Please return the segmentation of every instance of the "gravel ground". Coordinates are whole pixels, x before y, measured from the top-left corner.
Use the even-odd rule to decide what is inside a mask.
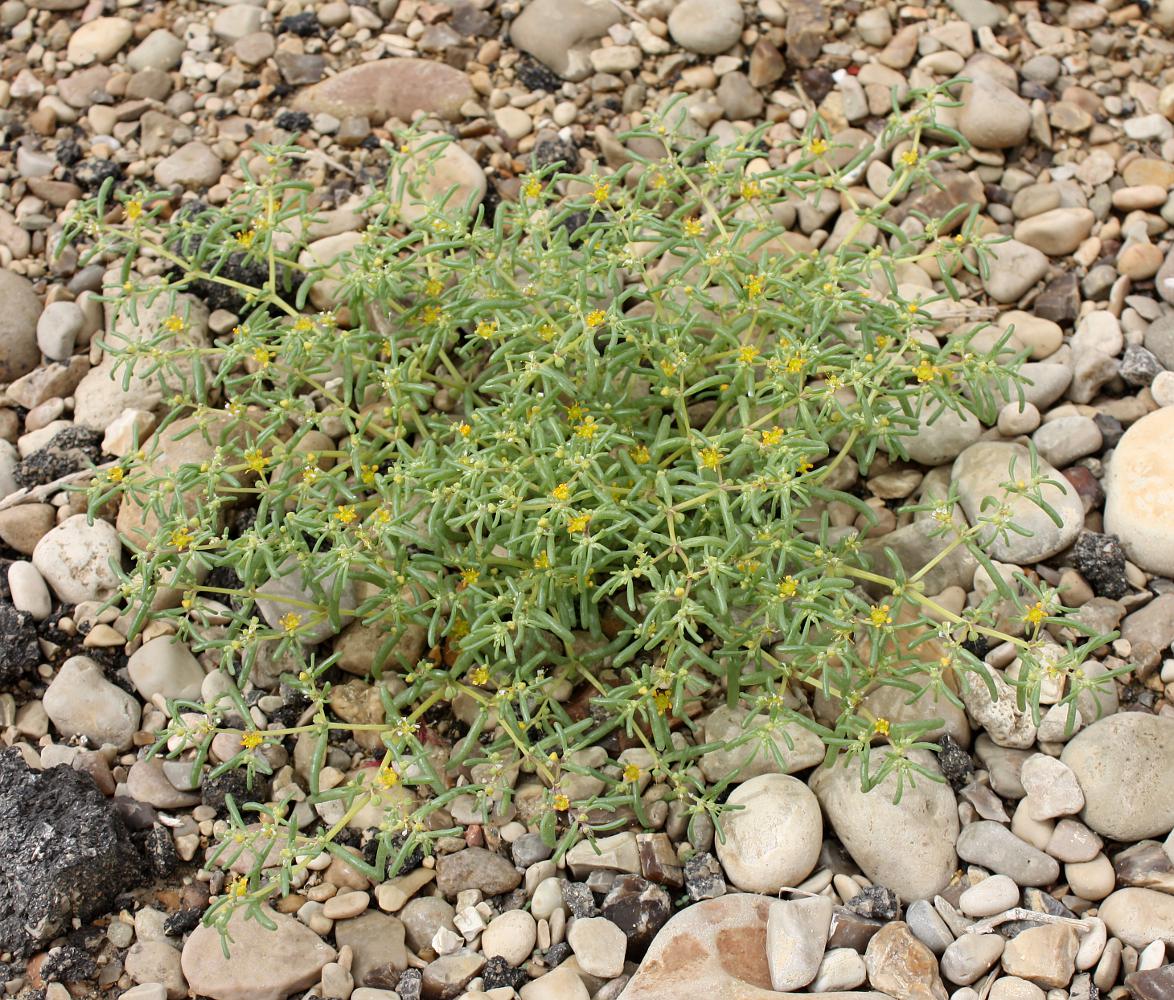
[[[1174,997],[1174,782],[1174,452],[1174,252],[1174,4],[961,0],[923,6],[801,0],[506,0],[233,3],[6,0],[0,4],[0,449],[0,737],[0,969],[10,995],[238,1000],[472,998],[673,1000],[701,994],[751,1000],[800,991],[920,1000],[1081,1000]],[[1032,441],[1053,479],[1060,524],[1024,510],[1030,534],[991,546],[994,560],[1056,587],[1085,623],[1122,636],[1099,651],[1087,671],[1125,670],[1101,697],[1084,696],[1072,735],[1050,689],[1037,726],[1002,678],[1019,669],[1008,646],[986,652],[997,686],[931,710],[944,718],[943,783],[861,794],[854,771],[815,769],[824,752],[797,733],[784,775],[764,752],[743,768],[724,842],[645,792],[655,830],[625,830],[552,861],[519,781],[518,807],[494,827],[453,811],[467,832],[378,886],[340,859],[326,861],[273,910],[276,932],[236,921],[231,959],[198,920],[225,873],[200,866],[223,821],[224,786],[143,756],[164,721],[159,699],[208,693],[214,666],[157,630],[127,642],[127,621],[99,608],[118,583],[108,565],[122,550],[112,522],[86,523],[82,499],[61,489],[70,476],[122,454],[160,418],[161,399],[121,393],[95,340],[107,327],[101,266],[78,268],[76,247],[52,252],[70,206],[111,176],[219,205],[241,184],[250,143],[297,136],[325,223],[315,253],[326,260],[363,227],[362,198],[387,172],[381,141],[415,118],[460,140],[456,180],[492,201],[513,198],[532,159],[606,171],[630,155],[616,136],[683,93],[694,128],[725,138],[767,121],[768,160],[776,166],[817,109],[842,145],[870,144],[897,89],[930,85],[958,75],[970,78],[951,122],[974,147],[941,168],[942,194],[913,193],[899,211],[977,201],[986,230],[1005,234],[985,279],[962,284],[964,313],[1015,329],[1010,343],[1029,350],[1027,401],[1007,403],[993,427],[962,419],[924,426],[910,444],[910,463],[879,461],[859,483],[877,523],[834,509],[834,526],[867,533],[924,562],[926,536],[894,506],[953,487],[969,515]],[[940,604],[959,610],[991,589],[985,572],[952,560],[937,575]],[[790,213],[793,246],[816,249],[837,232],[839,206],[808,204]],[[706,742],[754,722],[718,706],[701,723]],[[306,780],[291,744],[274,750],[275,788]],[[364,748],[340,742],[327,761],[342,777],[368,760]],[[231,329],[233,317],[214,302],[191,312],[207,329]],[[277,683],[255,694],[262,719],[290,707]],[[891,166],[878,158],[861,178],[862,193],[883,190]],[[754,752],[703,759],[711,780]],[[910,267],[902,289],[934,289],[936,275]],[[341,675],[354,705],[371,693],[367,679]],[[601,745],[579,763],[603,767],[619,748]]]

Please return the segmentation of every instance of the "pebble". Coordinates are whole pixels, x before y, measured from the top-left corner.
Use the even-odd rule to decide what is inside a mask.
[[[815,867],[822,841],[823,827],[819,804],[813,794],[801,781],[786,775],[766,774],[753,778],[734,789],[727,801],[744,808],[727,814],[723,820],[725,839],[717,841],[716,852],[728,880],[743,891],[773,893],[784,887],[798,885]]]
[[[586,974],[608,979],[616,977],[623,971],[627,945],[627,939],[623,931],[611,921],[603,917],[575,918],[568,927],[566,940],[574,953],[580,967]]]
[[[0,297],[6,305],[0,316],[0,382],[11,382],[33,371],[40,361],[40,351],[37,341],[37,326],[42,309],[41,302],[27,278],[6,268],[0,268]]]
[[[862,956],[853,948],[833,948],[825,953],[815,977],[810,984],[810,992],[815,993],[822,993],[854,990],[865,983],[867,979],[867,970]]]
[[[742,30],[744,17],[741,5],[737,0],[682,0],[672,9],[667,22],[669,31],[674,41],[690,52],[706,55],[713,55],[726,51],[738,41]]]
[[[937,959],[927,947],[913,936],[904,922],[896,921],[886,924],[872,937],[867,946],[864,957],[870,983],[874,988],[899,1000],[947,1000],[948,995],[940,977]]]
[[[128,660],[127,667],[131,679],[140,695],[145,701],[149,701],[157,694],[167,699],[198,700],[205,675],[203,668],[187,646],[168,635],[146,641]]]
[[[44,535],[33,550],[32,563],[58,598],[71,605],[89,601],[103,601],[117,590],[120,580],[111,566],[121,559],[121,546],[116,529],[108,521],[96,520],[90,525],[85,514],[77,514],[68,518]]]
[[[17,610],[28,613],[37,621],[43,621],[49,618],[52,608],[52,600],[47,586],[42,576],[31,563],[18,559],[9,565],[7,577],[13,605]]]
[[[155,182],[164,187],[205,188],[214,184],[220,179],[223,169],[223,163],[210,147],[199,141],[193,141],[185,144],[168,156],[159,161],[154,170]]]
[[[1059,256],[1072,253],[1090,234],[1095,218],[1094,212],[1086,208],[1064,207],[1044,212],[1022,221],[1015,227],[1014,234],[1015,239],[1050,256]]]
[[[1073,773],[1083,792],[1085,803],[1080,818],[1090,829],[1112,840],[1131,841],[1164,836],[1174,828],[1174,786],[1167,779],[1166,768],[1174,756],[1174,718],[1150,715],[1139,712],[1123,712],[1095,722],[1087,727],[1066,745],[1060,759]]]
[[[1034,754],[1025,761],[1022,768],[1020,778],[1028,797],[1029,812],[1037,821],[1076,814],[1084,807],[1085,801],[1081,786],[1072,770],[1063,762],[1045,754]]]
[[[1046,924],[1024,930],[1007,942],[1001,959],[1003,968],[1008,974],[1028,980],[1043,988],[1056,988],[1067,987],[1073,977],[1079,938],[1074,928],[1066,924]]]
[[[1048,272],[1049,264],[1047,256],[1037,249],[1014,239],[1009,239],[991,246],[989,269],[983,280],[984,289],[998,303],[1015,303]]]
[[[442,63],[429,60],[405,58],[386,58],[354,66],[301,91],[292,102],[293,109],[310,113],[330,113],[341,119],[350,116],[364,116],[374,123],[383,123],[392,117],[409,122],[419,110],[451,121],[461,118],[460,108],[475,95],[467,74]]]
[[[123,17],[97,17],[81,25],[70,36],[66,50],[66,58],[77,66],[86,66],[95,62],[104,63],[110,60],[132,37],[134,28],[132,22]]]
[[[967,934],[960,936],[945,949],[941,959],[941,974],[950,982],[965,986],[975,982],[989,971],[1001,957],[1005,946],[1005,939],[999,934]]]
[[[1021,886],[1047,886],[1059,877],[1059,865],[1055,860],[1022,840],[996,821],[981,820],[962,828],[957,840],[958,855],[965,861],[980,865],[994,872],[1008,876]]]
[[[1166,514],[1166,505],[1163,499],[1174,486],[1174,454],[1168,446],[1170,435],[1174,433],[1174,408],[1163,407],[1143,416],[1128,428],[1114,450],[1104,481],[1106,499],[1104,517],[1106,530],[1117,536],[1129,559],[1147,572],[1174,576],[1174,528]]]
[[[931,898],[948,884],[958,863],[953,844],[958,834],[957,801],[947,782],[923,781],[905,785],[897,802],[895,775],[890,775],[867,793],[861,790],[858,769],[843,765],[819,769],[809,782],[832,827],[852,859],[873,882],[888,887],[905,900]],[[934,755],[915,749],[909,753],[916,762],[932,772],[939,769]]]
[[[569,967],[560,967],[535,980],[524,985],[519,992],[520,1000],[590,1000],[590,994],[577,973]]]
[[[493,918],[483,933],[481,939],[482,950],[487,958],[501,957],[512,967],[518,967],[529,958],[537,939],[537,925],[535,917],[525,910],[511,910]]]
[[[141,709],[136,699],[106,679],[100,666],[88,657],[74,656],[64,662],[43,696],[44,709],[59,734],[64,737],[84,736],[96,747],[108,742],[120,750],[129,748],[139,725]]]
[[[766,928],[766,948],[772,988],[781,992],[793,992],[809,985],[820,970],[829,933],[833,909],[832,901],[821,895],[791,900],[781,900],[773,904],[768,912]]]
[[[336,951],[314,932],[292,917],[265,909],[265,916],[276,926],[271,931],[254,919],[246,921],[243,909],[235,912],[229,922],[229,931],[233,944],[228,955],[224,955],[219,930],[201,923],[189,936],[182,949],[182,970],[192,991],[215,1000],[285,1000],[292,993],[307,989],[318,982],[324,966],[336,958]]]
[[[938,955],[942,955],[954,940],[954,936],[930,901],[925,898],[910,903],[906,912],[906,921],[912,933]]]
[[[962,893],[958,905],[962,912],[968,916],[978,918],[995,915],[1018,904],[1020,891],[1014,880],[1005,875],[994,875],[981,881]]]
[[[37,323],[36,330],[37,345],[43,354],[51,360],[58,361],[68,361],[86,325],[85,315],[75,302],[59,301],[46,305]]]
[[[337,895],[325,901],[322,913],[325,918],[332,920],[347,920],[358,916],[366,911],[371,898],[367,892],[357,890]]]
[[[437,886],[444,895],[454,898],[459,891],[476,888],[488,896],[506,893],[516,888],[522,882],[522,874],[507,860],[497,853],[478,847],[470,847],[455,853],[441,856],[437,862]]]
[[[998,82],[984,75],[978,75],[973,83],[963,88],[962,105],[958,117],[958,128],[965,138],[980,149],[1004,149],[1020,145],[1026,140],[1031,123],[1031,113],[1026,103],[1016,94]]]
[[[1131,947],[1141,950],[1155,940],[1164,941],[1168,948],[1174,948],[1174,896],[1147,888],[1130,887],[1117,890],[1102,902],[1097,915],[1104,921],[1109,933]]]

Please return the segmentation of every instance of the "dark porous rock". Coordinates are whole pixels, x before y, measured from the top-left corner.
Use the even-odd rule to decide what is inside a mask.
[[[38,772],[30,770],[17,750],[0,752],[0,948],[23,958],[61,934],[73,917],[88,921],[109,909],[119,894],[143,881],[147,868],[119,817],[90,777],[64,764]]]
[[[488,959],[481,975],[484,982],[484,991],[507,987],[519,992],[530,978],[524,968],[517,968],[510,966],[503,956],[498,955]]]
[[[260,774],[254,774],[250,787],[246,772],[242,770],[233,770],[214,778],[206,776],[212,772],[207,772],[201,780],[200,789],[202,803],[220,811],[224,809],[226,797],[230,794],[237,803],[247,800],[262,800],[268,797],[271,782],[268,777]]]
[[[1156,356],[1144,347],[1136,345],[1130,345],[1125,348],[1121,361],[1119,371],[1122,378],[1129,386],[1138,387],[1150,385],[1158,374],[1165,369]]]
[[[552,93],[560,90],[563,81],[552,71],[529,56],[522,56],[514,66],[514,71],[518,81],[530,91],[543,90]]]
[[[164,922],[163,929],[168,936],[179,938],[196,928],[200,922],[203,911],[197,907],[187,907],[169,915]]]
[[[275,126],[280,129],[291,132],[306,132],[313,126],[311,116],[305,112],[287,110],[278,114],[274,121]]]
[[[573,883],[565,879],[560,879],[560,884],[562,889],[563,899],[575,918],[589,918],[598,914],[593,895],[589,887],[583,883]]]
[[[900,920],[901,910],[899,898],[890,888],[874,885],[864,889],[846,903],[846,908],[859,916],[884,921]]]
[[[938,757],[938,762],[943,774],[954,789],[958,791],[969,783],[974,773],[974,765],[970,754],[948,734],[944,734],[939,740],[940,750]]]
[[[571,171],[577,169],[579,157],[578,151],[573,142],[560,138],[557,132],[548,131],[539,134],[531,154],[537,168],[541,169],[559,162],[563,164],[562,170]]]
[[[286,32],[294,34],[300,37],[311,37],[320,34],[321,27],[315,14],[311,10],[286,17],[280,22],[279,32]]]
[[[1136,1000],[1172,1000],[1174,996],[1174,964],[1167,964],[1154,969],[1131,973],[1125,977],[1124,984]]]
[[[545,953],[543,957],[544,964],[549,968],[555,968],[572,955],[570,945],[564,941],[553,945]]]
[[[656,934],[672,915],[673,907],[671,898],[665,889],[638,875],[620,875],[603,902],[601,910],[603,916],[619,927],[627,937],[627,956],[636,962],[643,956]]]
[[[95,978],[98,971],[94,957],[87,951],[79,947],[69,944],[50,949],[42,962],[39,970],[41,978],[48,982],[57,982],[66,983],[81,982]]]
[[[421,1000],[423,974],[420,969],[410,968],[402,972],[394,989],[398,992],[401,1000]]]
[[[143,841],[143,851],[150,865],[152,871],[157,877],[164,878],[173,874],[178,867],[179,860],[172,836],[166,827],[154,826],[146,835]]]
[[[727,888],[721,866],[713,856],[705,851],[692,856],[685,861],[684,868],[685,887],[690,899],[695,902],[705,899],[717,898],[725,894]]]
[[[50,483],[65,476],[97,464],[101,461],[102,433],[80,425],[73,425],[60,431],[43,447],[25,457],[15,468],[14,477],[19,487],[31,487]]]
[[[6,687],[16,684],[20,679],[35,672],[42,658],[38,641],[36,624],[31,615],[20,611],[7,601],[0,601],[0,683]]]
[[[479,889],[487,896],[497,895],[511,891],[521,883],[522,875],[507,859],[496,853],[483,848],[470,847],[455,853],[439,857],[437,863],[437,886],[445,896],[455,897],[458,892],[467,889]]]
[[[1129,593],[1130,588],[1125,576],[1125,554],[1116,535],[1098,533],[1090,531],[1082,531],[1073,546],[1071,552],[1072,563],[1098,596],[1117,600]]]
[[[72,172],[74,181],[86,191],[94,192],[107,180],[112,178],[116,184],[122,177],[122,167],[111,159],[83,159],[76,164]]]

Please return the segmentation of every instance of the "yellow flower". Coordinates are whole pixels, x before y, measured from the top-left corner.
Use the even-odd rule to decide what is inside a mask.
[[[654,703],[658,711],[663,714],[670,708],[672,701],[671,694],[667,691],[657,689],[654,693]]]
[[[913,167],[918,163],[919,155],[917,151],[911,148],[902,153],[899,158],[902,163],[909,167]]]
[[[263,737],[260,732],[253,730],[242,734],[240,740],[241,746],[245,749],[251,751],[260,747],[263,742]]]
[[[186,324],[183,318],[177,314],[173,313],[164,320],[164,328],[171,333],[179,333],[185,329]]]
[[[585,318],[585,324],[589,329],[593,329],[602,325],[606,319],[606,314],[604,310],[596,309],[589,313]]]
[[[498,332],[499,326],[498,322],[494,320],[482,320],[477,325],[475,329],[475,334],[482,339],[489,340]]]
[[[252,245],[256,237],[256,233],[254,229],[250,229],[238,233],[235,238],[236,242],[244,249],[249,249]]]
[[[265,470],[269,460],[260,449],[254,449],[245,453],[243,457],[247,468],[252,472],[260,474]]]
[[[303,482],[307,484],[313,484],[319,479],[319,470],[313,464],[307,464],[302,471]]]
[[[889,735],[891,726],[890,721],[882,717],[879,717],[874,720],[873,727],[874,732],[879,735],[885,736]]]
[[[182,551],[190,546],[195,540],[195,535],[186,527],[181,527],[172,532],[170,539],[171,545],[178,550]]]
[[[128,220],[132,222],[136,221],[142,216],[143,210],[143,205],[140,200],[136,199],[126,202],[125,209],[125,214]]]
[[[797,354],[792,356],[787,360],[786,367],[786,371],[792,374],[796,374],[802,371],[806,361],[802,354]]]
[[[545,551],[533,560],[534,569],[543,570],[549,569],[551,564],[550,561],[549,556]]]
[[[559,812],[566,812],[570,807],[570,800],[564,793],[558,792],[553,798],[552,803],[555,810]]]
[[[698,237],[704,234],[704,226],[700,219],[691,217],[684,220],[683,228],[685,235],[689,237]]]
[[[760,442],[763,447],[772,447],[780,444],[784,436],[783,428],[777,427],[762,430]]]
[[[586,409],[579,404],[575,403],[568,407],[566,413],[568,421],[573,422],[577,421],[586,415]]]
[[[463,437],[469,437],[472,429],[470,425],[463,422],[457,426],[457,432]]]
[[[754,363],[760,352],[758,348],[752,345],[748,345],[740,348],[738,352],[737,358],[740,363],[749,365]]]
[[[816,156],[820,156],[826,153],[829,147],[827,141],[821,137],[816,137],[809,141],[807,145],[807,149],[810,154]]]
[[[575,434],[579,437],[587,440],[591,440],[599,429],[599,427],[592,416],[587,416],[579,425],[576,429]]]
[[[248,879],[242,876],[237,876],[227,885],[227,894],[236,898],[242,898],[247,894],[248,888]]]
[[[912,370],[919,383],[926,383],[932,381],[939,373],[939,369],[935,366],[927,359],[923,358],[916,367]]]
[[[424,288],[425,294],[431,297],[437,297],[443,292],[444,286],[442,282],[435,278],[430,278],[425,284]]]
[[[470,682],[475,685],[480,686],[487,684],[489,680],[490,676],[488,668],[484,665],[480,665],[470,672],[469,677]]]
[[[607,201],[610,193],[610,188],[609,184],[602,182],[595,183],[592,193],[592,197],[595,204],[600,205]]]
[[[778,590],[779,596],[785,599],[789,599],[795,596],[798,591],[798,583],[792,575],[787,575],[778,585]]]
[[[373,485],[379,468],[375,465],[363,464],[360,467],[360,479],[366,485]]]
[[[282,616],[279,623],[284,631],[291,634],[296,631],[301,623],[301,616],[291,611]]]
[[[761,196],[762,192],[761,187],[757,181],[749,180],[744,180],[740,187],[740,195],[745,200],[754,200]]]
[[[253,359],[260,367],[264,368],[268,366],[272,360],[273,356],[272,352],[261,346],[259,346],[253,350],[252,355]]]
[[[572,534],[586,532],[588,526],[592,515],[584,513],[571,516],[568,521],[567,526],[568,533]]]
[[[439,305],[433,304],[428,304],[424,309],[422,313],[423,323],[433,325],[441,321],[443,317],[443,310]]]
[[[628,763],[623,770],[623,778],[625,782],[632,783],[639,781],[641,774],[641,769],[634,763]]]
[[[892,619],[890,613],[890,607],[886,604],[871,606],[869,614],[869,620],[872,625],[878,627],[882,627],[892,623]]]
[[[400,777],[391,766],[387,766],[380,768],[377,774],[377,782],[384,788],[390,788],[394,787],[400,783]]]
[[[744,287],[749,297],[754,298],[761,296],[765,290],[766,278],[762,275],[752,275],[745,283]]]
[[[553,489],[551,494],[554,499],[560,502],[565,502],[570,499],[571,493],[569,485],[565,482],[559,484]]]
[[[716,448],[710,447],[701,451],[700,458],[702,467],[707,469],[714,470],[718,469],[723,459],[722,453]]]
[[[813,464],[808,461],[801,461],[797,466],[797,472],[800,474],[804,474],[812,470]]]
[[[633,461],[637,464],[647,464],[651,459],[650,452],[646,445],[640,444],[630,449],[629,453]]]
[[[339,505],[336,509],[333,515],[334,519],[345,525],[351,524],[356,521],[358,516],[356,511],[354,505]]]
[[[909,302],[906,307],[907,311],[911,314],[915,314],[919,311],[919,307],[918,303],[914,302]]]
[[[115,466],[107,471],[106,476],[109,481],[116,483],[120,482],[124,479],[125,471],[121,466]]]
[[[523,192],[527,197],[536,198],[542,193],[542,185],[538,178],[532,176],[528,178],[523,187]]]
[[[389,523],[391,519],[391,512],[383,507],[379,507],[374,513],[374,518],[378,523],[385,524]]]
[[[476,584],[480,578],[480,574],[478,570],[474,568],[467,568],[461,571],[461,577],[462,581],[465,586],[471,586]]]
[[[1047,612],[1043,606],[1042,602],[1038,602],[1026,611],[1024,620],[1033,626],[1037,628],[1041,625],[1047,616]]]
[[[538,333],[541,339],[549,343],[557,334],[557,330],[553,323],[546,321],[539,326]]]

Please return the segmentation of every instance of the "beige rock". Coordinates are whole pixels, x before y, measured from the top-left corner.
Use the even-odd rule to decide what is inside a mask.
[[[914,936],[903,921],[895,921],[886,924],[870,939],[865,952],[865,962],[871,984],[899,1000],[947,1000],[948,995],[940,977],[937,960],[932,951]]]
[[[1074,973],[1076,956],[1079,945],[1076,930],[1069,924],[1049,924],[1026,930],[1007,941],[1002,957],[1002,966],[1008,974],[1026,979],[1044,988],[1068,987]]]
[[[408,58],[389,58],[355,66],[302,91],[293,101],[293,109],[313,113],[327,112],[341,119],[350,116],[363,116],[380,125],[392,117],[407,122],[421,111],[454,121],[460,119],[460,107],[475,94],[466,74],[438,61]]]

